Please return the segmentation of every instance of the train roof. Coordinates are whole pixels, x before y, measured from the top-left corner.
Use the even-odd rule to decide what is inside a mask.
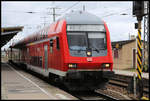
[[[63,17],[61,17],[65,19],[67,24],[104,24],[104,21],[100,18],[97,16],[87,12],[83,11],[74,11],[70,12],[69,14],[67,14]]]

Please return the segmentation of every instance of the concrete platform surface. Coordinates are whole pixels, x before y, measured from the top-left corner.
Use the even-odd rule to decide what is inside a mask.
[[[16,99],[27,100],[31,99],[38,100],[44,99],[51,100],[75,100],[78,98],[76,98],[62,90],[51,85],[36,77],[30,74],[18,69],[18,70],[5,63],[1,63],[1,77],[1,99],[5,100]]]

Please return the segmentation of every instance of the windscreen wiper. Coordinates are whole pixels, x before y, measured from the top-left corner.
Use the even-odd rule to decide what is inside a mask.
[[[78,51],[79,54],[81,51],[86,51],[86,49],[80,49],[76,51]]]
[[[97,51],[95,52],[99,53],[99,49],[95,48],[97,47],[92,47],[92,50]]]

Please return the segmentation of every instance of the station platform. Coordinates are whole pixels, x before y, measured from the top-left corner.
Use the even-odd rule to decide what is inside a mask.
[[[134,74],[137,75],[137,74],[138,73],[129,71],[123,70],[117,70],[113,69],[113,70],[115,73],[116,74],[128,76],[133,76]],[[149,73],[146,73],[142,72],[142,78],[149,79]]]
[[[13,67],[6,63],[1,63],[1,99],[6,100],[42,100],[40,99],[45,100],[77,100],[77,98],[76,98],[62,90],[51,85],[38,78],[35,77],[28,73],[24,72],[24,71]]]

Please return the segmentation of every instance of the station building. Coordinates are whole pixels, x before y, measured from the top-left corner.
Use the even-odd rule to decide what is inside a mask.
[[[132,37],[131,40],[125,40],[121,41],[111,42],[112,48],[112,52],[114,64],[113,67],[115,69],[129,69],[136,68],[137,62],[136,54],[137,52],[137,48],[136,50],[137,45],[136,38]],[[148,57],[147,48],[147,44],[145,41],[146,46],[145,44],[145,66],[149,63],[147,63],[148,61]],[[144,52],[143,50],[144,50],[143,46],[144,42],[142,39],[142,55],[144,56]]]
[[[1,30],[1,40],[2,38],[1,43],[1,48],[6,44],[8,43],[6,42],[8,42],[16,35],[21,31],[22,31],[24,27],[22,26],[14,26],[10,27],[2,27]],[[1,49],[1,61],[3,62],[7,62],[10,58],[15,59],[17,59],[17,51],[16,49],[15,52],[13,48],[12,55],[11,57],[11,53],[10,55],[11,51],[10,49],[6,50],[5,49],[3,50]]]

